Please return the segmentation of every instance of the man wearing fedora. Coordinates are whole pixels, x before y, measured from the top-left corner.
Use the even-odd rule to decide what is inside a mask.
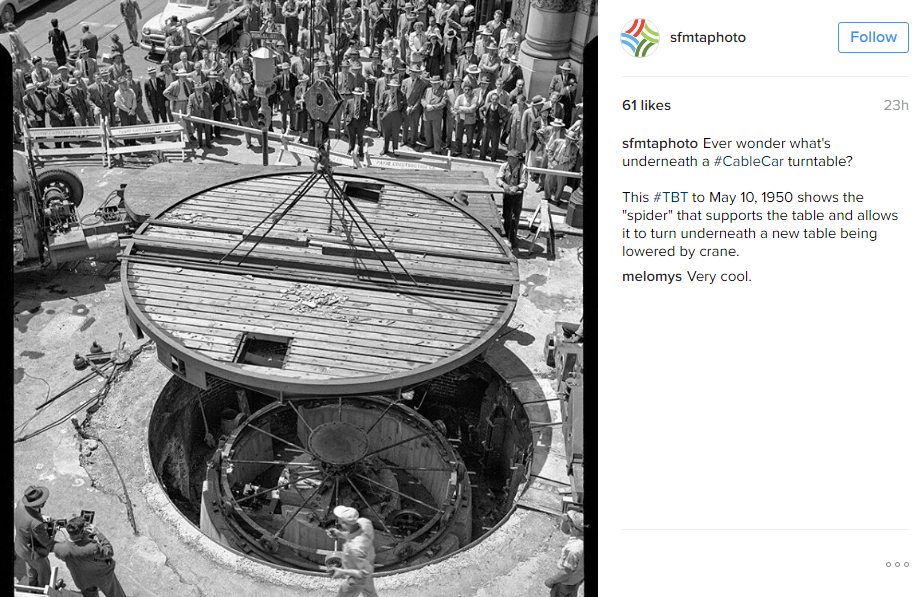
[[[205,85],[202,83],[195,83],[193,94],[189,97],[187,105],[187,114],[191,116],[211,120],[213,119],[213,114],[212,101],[210,97],[205,91]],[[211,125],[206,125],[197,121],[195,124],[196,135],[198,142],[198,148],[202,149],[203,145],[209,149],[213,147],[212,142],[212,134]]]
[[[550,589],[550,597],[575,597],[584,580],[584,519],[582,513],[570,510],[563,515],[559,528],[570,538],[561,550],[561,556],[557,564],[558,572],[545,580],[545,585]]]
[[[526,153],[529,160],[528,165],[535,168],[539,165],[536,160],[535,153],[539,146],[540,141],[537,134],[543,124],[541,118],[541,112],[544,102],[544,97],[537,95],[532,98],[528,108],[521,117],[521,128],[520,132],[521,138],[526,148]],[[531,174],[532,181],[536,182],[539,177],[535,174]]]
[[[297,76],[291,72],[291,68],[289,63],[285,62],[281,64],[279,73],[275,78],[276,93],[278,100],[278,110],[280,114],[282,127],[282,131],[286,130],[290,119],[292,129],[295,126],[293,114],[294,104],[294,93],[298,83]]]
[[[383,147],[381,155],[388,155],[391,145],[394,150],[398,148],[403,117],[406,106],[406,99],[403,94],[398,76],[393,76],[387,84],[387,91],[383,94],[380,105],[380,116],[383,139]]]
[[[517,251],[518,243],[517,233],[523,202],[523,194],[528,182],[521,161],[521,153],[515,149],[510,149],[507,154],[507,162],[502,165],[497,174],[496,183],[503,190],[502,209],[503,226],[513,252]]]
[[[61,83],[54,81],[48,86],[49,92],[45,99],[45,108],[48,115],[49,121],[51,127],[62,127],[73,126],[73,122],[72,117],[61,89]],[[62,148],[62,142],[55,142],[55,148]],[[63,147],[70,147],[69,143],[64,143]]]
[[[114,552],[111,544],[105,536],[92,525],[87,523],[83,517],[74,517],[69,520],[66,526],[66,540],[57,542],[54,546],[54,555],[65,563],[77,588],[81,591],[84,597],[98,597],[100,590],[105,597],[125,597],[125,593],[115,574],[116,563],[113,558]]]
[[[223,122],[225,117],[225,104],[229,105],[229,101],[228,92],[223,81],[223,71],[218,67],[208,72],[208,81],[205,87],[205,91],[211,100],[213,120]],[[222,129],[214,125],[213,130],[214,138],[220,140]],[[296,123],[292,121],[292,127],[296,127]],[[295,118],[292,112],[292,120]]]
[[[461,93],[461,78],[455,78],[451,72],[446,74],[444,86],[446,91],[446,104],[444,118],[444,132],[443,137],[446,149],[453,156],[457,154],[454,142],[458,118],[454,108],[457,98]]]
[[[570,75],[572,69],[570,61],[565,61],[559,66],[560,72],[551,79],[548,95],[554,92],[562,93],[564,87],[565,87]]]
[[[571,171],[575,166],[579,151],[577,133],[567,130],[562,137],[555,139],[547,147],[546,154],[547,168],[551,170],[566,171]],[[559,204],[568,177],[561,175],[547,175],[544,186],[545,198],[555,204]]]
[[[425,91],[422,101],[424,134],[426,142],[425,150],[432,149],[435,154],[442,154],[442,134],[444,111],[447,102],[446,91],[438,74],[430,78],[428,87]]]
[[[350,98],[347,102],[345,113],[346,128],[349,140],[349,145],[348,154],[351,156],[357,145],[357,155],[359,159],[364,159],[364,131],[370,117],[370,105],[366,98],[365,90],[361,87],[355,87]]]
[[[94,116],[97,122],[101,122],[102,117],[108,119],[110,125],[114,126],[116,121],[115,94],[115,88],[109,81],[109,70],[105,68],[99,71],[95,82],[88,87],[88,100],[93,110]]]
[[[384,68],[380,76],[376,79],[374,87],[373,95],[371,99],[372,107],[372,125],[383,135],[383,128],[381,122],[381,115],[384,97],[387,92],[389,82],[395,73],[393,69],[389,66]]]
[[[157,67],[150,67],[147,69],[148,77],[143,84],[143,91],[155,123],[166,122],[172,121],[167,113],[166,101],[162,94],[166,88],[166,84],[163,78],[157,75]]]
[[[373,542],[373,527],[368,519],[360,518],[359,513],[355,508],[339,505],[332,510],[337,519],[337,528],[328,530],[327,535],[331,538],[341,540],[345,542],[342,548],[342,567],[329,569],[333,579],[345,579],[339,588],[338,597],[378,597],[373,582],[375,554]]]
[[[403,123],[403,144],[410,147],[414,147],[418,139],[420,119],[422,112],[421,100],[428,85],[420,76],[422,69],[417,65],[412,65],[409,70],[411,76],[402,82],[402,89],[407,105],[404,111],[405,115]]]
[[[489,79],[489,89],[495,88],[499,71],[502,65],[501,61],[497,54],[498,46],[494,40],[489,39],[486,47],[486,51],[482,56],[478,65],[480,69]]]
[[[95,122],[93,118],[93,113],[88,104],[86,91],[78,84],[78,80],[74,77],[68,81],[68,88],[64,93],[65,101],[71,114],[76,126],[94,126]]]
[[[27,571],[28,585],[34,587],[41,587],[46,585],[50,582],[51,568],[48,556],[54,545],[54,539],[48,534],[46,525],[41,513],[41,509],[51,494],[47,487],[33,485],[27,488],[22,498],[17,505],[14,512],[14,524],[16,531],[14,546],[15,554],[25,561]]]

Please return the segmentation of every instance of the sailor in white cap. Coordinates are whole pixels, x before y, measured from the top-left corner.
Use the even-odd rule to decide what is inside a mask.
[[[551,597],[574,597],[584,580],[584,521],[583,514],[573,510],[569,510],[563,516],[560,523],[560,529],[570,537],[561,551],[561,556],[557,566],[558,570],[556,574],[544,580],[544,584],[551,589]]]
[[[338,520],[337,529],[329,529],[327,533],[329,537],[345,541],[342,550],[342,567],[329,570],[333,578],[345,579],[339,588],[338,597],[378,597],[373,582],[375,553],[373,542],[373,532],[370,520],[359,517],[359,513],[355,508],[339,505],[332,511]]]

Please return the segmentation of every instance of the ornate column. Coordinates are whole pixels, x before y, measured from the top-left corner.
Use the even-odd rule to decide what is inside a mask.
[[[598,25],[597,8],[598,0],[578,0],[572,32],[570,49],[569,53],[571,60],[574,74],[579,77],[579,85],[578,96],[581,97],[582,83],[582,72],[583,56],[585,45],[598,35]]]
[[[531,0],[524,42],[519,53],[520,61],[529,95],[546,95],[549,84],[560,63],[570,58],[570,50],[578,0]]]

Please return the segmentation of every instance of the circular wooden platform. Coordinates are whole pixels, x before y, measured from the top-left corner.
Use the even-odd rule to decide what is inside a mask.
[[[128,315],[137,333],[147,334],[157,342],[160,361],[189,382],[207,388],[207,374],[276,395],[320,395],[382,392],[407,387],[449,371],[481,353],[511,318],[517,298],[518,269],[516,260],[496,232],[463,207],[418,187],[372,175],[335,174],[335,181],[353,200],[340,203],[322,179],[303,195],[309,174],[302,171],[241,177],[183,198],[143,224],[124,252],[122,284]]]

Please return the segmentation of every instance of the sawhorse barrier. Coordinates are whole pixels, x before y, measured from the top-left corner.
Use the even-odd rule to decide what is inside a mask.
[[[48,158],[55,157],[84,156],[93,156],[97,155],[101,157],[103,166],[109,166],[108,149],[108,139],[106,133],[105,125],[80,127],[65,127],[31,128],[24,124],[23,128],[25,143],[30,147],[32,155],[39,161],[44,161]],[[52,143],[69,144],[81,144],[75,146],[58,148],[52,147],[40,147],[39,144],[51,145]]]
[[[108,137],[108,156],[119,156],[127,154],[149,153],[154,152],[158,154],[158,161],[162,161],[162,152],[169,151],[181,151],[183,162],[186,157],[186,149],[185,130],[180,123],[173,122],[159,124],[112,127],[107,129]],[[129,144],[128,141],[154,140],[154,143]]]

